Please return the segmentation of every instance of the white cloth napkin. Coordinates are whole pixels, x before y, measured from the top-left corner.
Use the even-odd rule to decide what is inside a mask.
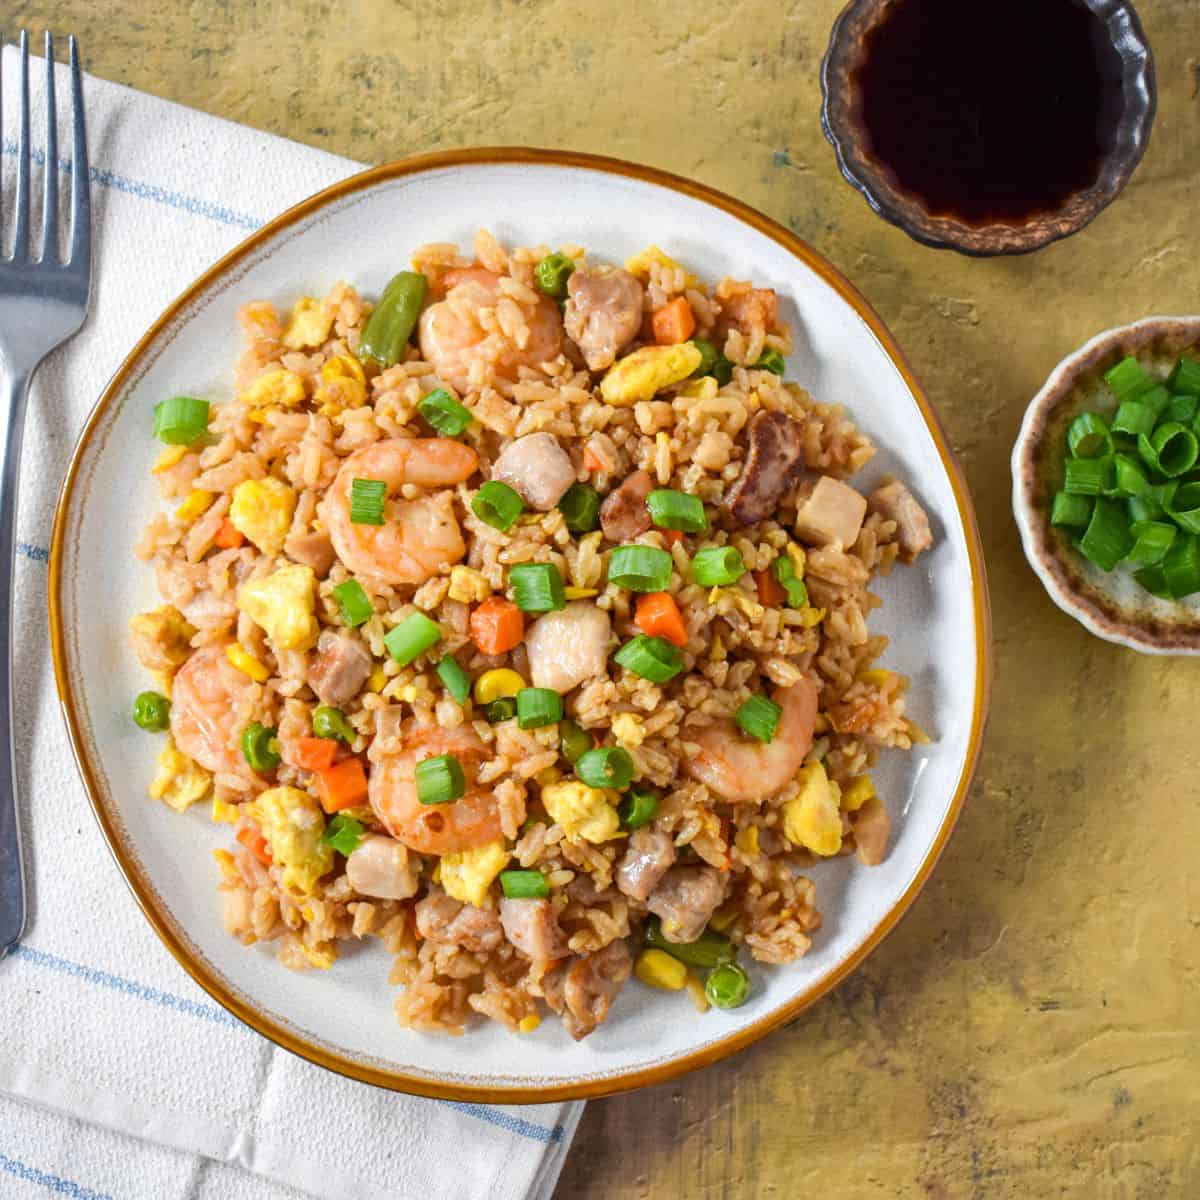
[[[31,921],[24,944],[0,964],[0,1197],[44,1197],[48,1192],[84,1200],[230,1200],[295,1197],[296,1189],[333,1200],[542,1200],[550,1196],[583,1105],[504,1108],[408,1098],[339,1078],[277,1048],[219,1009],[196,987],[155,938],[107,853],[75,770],[54,692],[45,615],[47,547],[57,490],[78,431],[107,379],[156,314],[193,278],[267,218],[356,168],[353,163],[91,78],[86,81],[96,248],[92,313],[83,332],[42,366],[32,397],[22,466],[16,580],[16,693],[19,782],[31,887]],[[11,121],[17,105],[17,55],[9,46],[3,50],[3,109]],[[0,156],[5,194],[12,197],[15,144],[6,138]],[[43,91],[43,66],[37,59],[32,70],[34,95]],[[58,95],[69,96],[69,79],[59,67]],[[44,116],[36,111],[35,142],[40,142]],[[59,146],[71,145],[63,119]]]

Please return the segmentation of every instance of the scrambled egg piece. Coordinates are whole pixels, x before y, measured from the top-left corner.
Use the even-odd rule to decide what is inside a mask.
[[[822,763],[806,763],[798,774],[799,789],[796,795],[782,806],[782,826],[785,837],[796,846],[804,846],[816,854],[827,857],[835,855],[840,850],[842,841],[842,824],[839,806],[840,790],[827,776]]]
[[[272,477],[259,480],[247,480],[237,485],[232,494],[229,518],[234,527],[266,554],[279,554],[290,527],[296,504],[296,493],[289,485]]]
[[[651,265],[656,265],[669,270],[680,270],[682,265],[669,256],[656,245],[652,244],[626,261],[625,269],[632,274],[644,278],[648,278]],[[687,287],[693,287],[697,282],[697,276],[687,272],[685,276]]]
[[[322,367],[320,373],[322,382],[317,388],[314,398],[319,405],[322,415],[336,416],[348,409],[360,407],[366,403],[367,391],[364,371],[357,360],[346,354],[329,359]]]
[[[265,410],[276,407],[293,408],[301,404],[305,398],[305,387],[303,378],[296,373],[282,368],[278,368],[261,374],[240,395],[240,400],[250,406],[249,416],[260,423],[264,420]]]
[[[484,903],[491,884],[508,862],[510,854],[503,840],[499,840],[481,846],[454,853],[443,855],[440,860],[440,881],[445,892],[457,900],[479,907]]]
[[[328,337],[333,323],[333,313],[326,311],[321,301],[311,297],[303,297],[295,304],[281,339],[285,346],[295,350],[316,348],[323,344]]]
[[[146,648],[145,654],[139,653],[139,657],[148,668],[160,670],[181,665],[191,655],[190,641],[197,629],[189,623],[174,605],[166,605],[157,609],[134,616],[129,622],[129,628],[138,649]]]
[[[695,371],[702,361],[701,353],[690,341],[676,345],[644,347],[621,359],[609,368],[601,382],[601,395],[608,403],[619,406],[628,406],[642,400],[650,400],[662,389],[686,379]]]
[[[563,781],[542,789],[541,800],[550,817],[563,828],[568,838],[596,843],[610,840],[620,835],[619,819],[610,791],[592,788],[579,781]]]
[[[735,838],[735,844],[742,854],[748,857],[758,856],[759,851],[758,826],[748,826],[738,832]]]
[[[239,806],[229,803],[214,795],[212,803],[212,812],[211,816],[213,823],[221,823],[236,824],[239,818]]]
[[[483,601],[491,594],[491,587],[483,573],[473,568],[457,564],[451,569],[448,595],[450,599],[463,603]]]
[[[283,884],[310,895],[320,878],[332,868],[335,855],[333,847],[322,842],[325,825],[324,815],[317,801],[306,792],[292,787],[283,786],[265,790],[247,809],[257,819],[263,835],[269,844],[274,862],[283,867]]]
[[[691,382],[684,387],[681,394],[685,397],[708,401],[716,398],[719,390],[719,385],[717,379],[710,375],[706,375]]]
[[[314,615],[315,575],[311,567],[290,563],[279,568],[269,576],[249,581],[239,587],[236,599],[237,607],[264,629],[276,648],[291,650],[309,649],[315,642],[320,631]]]
[[[211,774],[177,749],[169,737],[166,747],[158,756],[158,772],[148,788],[151,799],[161,800],[175,811],[182,813],[205,796],[211,785]]]
[[[618,713],[611,722],[611,729],[614,736],[621,745],[636,747],[641,745],[645,739],[645,733],[642,718],[635,713]]]
[[[856,777],[842,790],[840,801],[842,809],[847,812],[856,812],[869,800],[875,797],[876,793],[870,775],[861,775]]]

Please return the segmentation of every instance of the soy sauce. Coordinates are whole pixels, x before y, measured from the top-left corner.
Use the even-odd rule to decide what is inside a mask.
[[[932,214],[953,216],[972,224],[1019,220],[1059,208],[1068,197],[1094,183],[1112,143],[1121,108],[1121,63],[1102,22],[1079,0],[897,0],[866,39],[864,60],[855,77],[870,152],[894,173],[897,183]]]

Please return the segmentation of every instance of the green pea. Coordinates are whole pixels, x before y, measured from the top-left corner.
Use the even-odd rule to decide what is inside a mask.
[[[748,998],[750,982],[748,975],[737,963],[722,963],[709,973],[705,987],[706,997],[713,1006],[722,1009],[731,1009],[741,1006]]]
[[[356,732],[340,709],[328,706],[321,706],[316,709],[312,718],[312,726],[314,735],[320,738],[340,740],[348,744],[353,742]]]
[[[560,752],[565,759],[573,765],[587,752],[593,748],[593,738],[577,724],[570,720],[559,721],[560,743]]]
[[[388,283],[378,304],[370,315],[362,331],[357,352],[360,359],[370,359],[385,367],[393,366],[400,360],[416,325],[427,290],[427,281],[423,274],[403,270]]]
[[[660,922],[652,918],[645,926],[645,941],[647,946],[660,949],[690,966],[703,967],[717,967],[734,962],[736,951],[729,938],[713,930],[706,929],[692,942],[678,943],[668,940],[662,932]]]
[[[692,375],[698,377],[711,374],[721,356],[712,342],[705,339],[692,339],[692,345],[701,353],[701,362]]]
[[[485,716],[489,723],[496,724],[511,719],[517,715],[517,703],[515,697],[503,697],[487,704],[484,710]]]
[[[769,348],[763,353],[758,361],[754,364],[756,369],[768,371],[778,376],[783,376],[786,368],[784,357],[777,349]]]
[[[562,298],[566,293],[568,279],[575,269],[574,261],[559,253],[555,252],[540,260],[536,268],[536,279],[539,290],[545,295],[556,298]]]
[[[133,720],[142,729],[151,732],[163,732],[169,728],[170,702],[164,695],[157,692],[145,691],[136,696],[133,707]]]
[[[260,774],[270,773],[280,765],[281,761],[276,730],[264,726],[257,721],[247,726],[242,732],[241,745],[244,756],[251,769]]]

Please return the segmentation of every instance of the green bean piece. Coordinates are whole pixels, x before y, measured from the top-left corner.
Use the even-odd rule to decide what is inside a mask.
[[[329,706],[321,706],[316,709],[312,718],[312,727],[315,737],[338,740],[348,744],[353,742],[356,735],[353,727],[340,709]]]
[[[709,975],[705,987],[706,997],[713,1006],[720,1009],[732,1009],[740,1006],[748,999],[750,982],[747,973],[734,961],[717,966]]]
[[[152,691],[146,691],[139,694],[135,699],[133,707],[133,720],[140,728],[149,732],[163,732],[169,728],[170,702],[165,695]]]
[[[691,966],[709,968],[732,962],[736,956],[736,950],[728,937],[706,928],[693,942],[679,943],[668,940],[662,932],[661,923],[656,919],[650,919],[645,928],[645,945],[661,950]]]
[[[385,368],[395,365],[400,359],[416,325],[427,290],[427,281],[423,274],[403,270],[388,283],[378,304],[369,317],[361,334],[358,350],[359,358],[372,360]]]

